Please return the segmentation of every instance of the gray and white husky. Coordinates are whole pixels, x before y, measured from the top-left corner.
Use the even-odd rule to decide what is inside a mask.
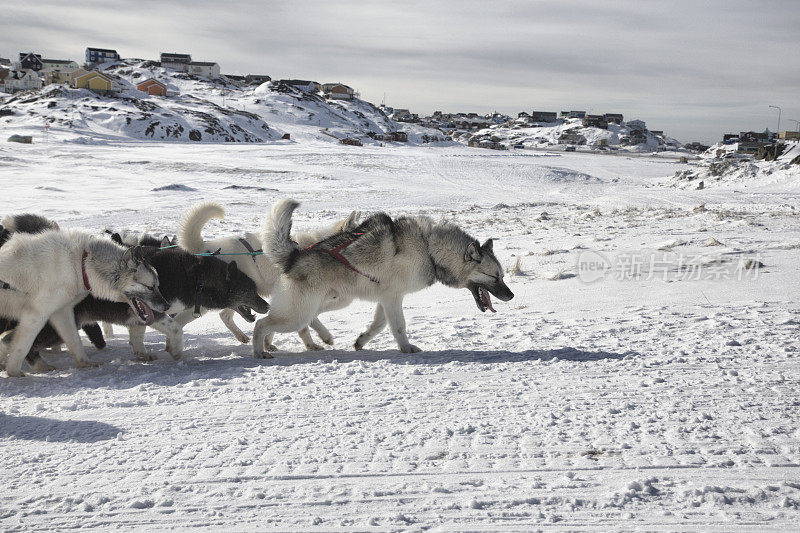
[[[270,357],[265,350],[265,342],[274,332],[293,331],[303,326],[338,299],[340,307],[355,298],[379,302],[372,324],[355,342],[355,349],[361,349],[388,324],[401,351],[407,353],[421,351],[408,340],[402,305],[404,295],[426,288],[437,281],[454,288],[466,288],[471,292],[480,311],[493,310],[490,293],[505,302],[515,297],[503,281],[503,270],[493,251],[493,242],[490,238],[483,245],[452,223],[436,223],[428,217],[402,217],[394,219],[383,213],[370,217],[355,229],[337,234],[309,248],[298,247],[290,238],[292,214],[299,204],[293,200],[284,200],[277,203],[263,230],[262,241],[265,253],[284,270],[274,288],[269,315],[256,322],[253,338],[254,355],[261,358]]]
[[[219,251],[218,258],[228,262],[235,262],[240,270],[255,282],[258,292],[263,297],[269,297],[282,270],[269,258],[259,252],[263,246],[259,234],[249,232],[240,237],[230,236],[207,240],[203,240],[202,229],[211,218],[223,219],[225,215],[223,207],[214,202],[206,202],[197,205],[188,212],[182,221],[178,236],[178,243],[183,249],[194,254]],[[307,247],[329,236],[356,227],[361,212],[354,211],[347,218],[313,232],[299,233],[293,237],[299,246]],[[315,316],[296,330],[308,350],[319,350],[323,348],[314,342],[308,328],[309,324],[326,344],[333,344],[333,336]],[[234,310],[225,309],[220,312],[221,320],[241,343],[248,343],[251,339],[233,322]],[[184,325],[193,318],[185,314],[175,318]]]
[[[79,337],[73,307],[91,293],[97,298],[127,303],[145,324],[152,324],[155,311],[164,312],[168,305],[159,292],[157,273],[141,256],[140,249],[126,249],[111,242],[80,231],[51,231],[31,235],[16,232],[0,251],[0,316],[17,320],[18,324],[10,348],[6,370],[10,376],[23,376],[22,365],[38,333],[48,321],[66,344],[78,367],[90,365]]]

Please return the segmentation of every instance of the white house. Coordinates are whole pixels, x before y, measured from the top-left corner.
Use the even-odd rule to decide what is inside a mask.
[[[199,76],[203,76],[208,78],[215,79],[220,77],[220,67],[218,63],[214,62],[206,62],[192,61],[187,64],[187,70],[184,71],[192,75]]]
[[[24,70],[11,70],[5,78],[2,90],[9,93],[33,89],[38,89],[42,87],[42,80],[35,71],[26,69]]]
[[[55,71],[66,72],[71,72],[76,70],[80,67],[77,62],[70,60],[46,59],[42,59],[42,65],[41,72]]]

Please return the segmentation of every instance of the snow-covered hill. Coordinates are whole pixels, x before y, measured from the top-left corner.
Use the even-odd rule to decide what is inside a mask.
[[[603,144],[618,149],[633,152],[650,152],[680,149],[681,144],[676,140],[666,136],[657,135],[645,130],[643,142],[626,144],[635,129],[627,125],[609,124],[608,129],[584,126],[581,119],[566,119],[558,122],[535,125],[523,120],[516,120],[509,123],[494,125],[471,134],[464,134],[457,138],[461,142],[475,145],[483,141],[490,141],[506,148],[519,145],[529,148],[545,148],[560,144],[574,144],[591,148],[596,148]]]
[[[156,62],[130,59],[103,65],[100,70],[115,77],[124,90],[113,96],[101,95],[85,89],[74,89],[59,85],[50,85],[38,90],[0,96],[0,123],[7,131],[41,134],[48,123],[51,134],[57,132],[69,139],[96,142],[104,140],[139,140],[215,142],[266,142],[280,139],[288,132],[293,139],[337,141],[345,137],[355,137],[366,143],[373,142],[367,134],[405,130],[412,144],[439,132],[418,126],[402,125],[390,119],[374,105],[358,99],[347,101],[329,99],[277,83],[240,87],[223,77],[217,80],[194,76],[162,67]],[[151,77],[163,82],[168,88],[168,97],[150,96],[136,90],[136,84]]]

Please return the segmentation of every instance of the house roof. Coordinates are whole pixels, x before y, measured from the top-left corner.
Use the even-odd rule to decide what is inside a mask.
[[[149,85],[157,85],[165,89],[167,88],[165,84],[153,78],[149,78],[145,80],[144,80],[137,84],[137,88],[142,86],[146,84]]]
[[[196,66],[213,66],[218,64],[215,62],[204,62],[192,61],[188,64]]]
[[[113,81],[111,77],[98,71],[92,70],[93,71],[88,71],[80,75],[75,77],[75,81],[89,76],[94,77],[101,77],[110,82]]]
[[[66,64],[75,63],[74,61],[70,60],[49,59],[42,59],[43,62],[58,64]]]
[[[169,53],[161,53],[160,55],[161,61],[168,61],[191,62],[191,54]]]
[[[112,49],[104,49],[91,47],[87,47],[87,51],[91,51],[105,53],[117,54],[117,51]]]
[[[292,85],[304,85],[304,86],[313,84],[317,84],[318,83],[310,80],[287,79],[282,79],[278,81],[283,84]]]

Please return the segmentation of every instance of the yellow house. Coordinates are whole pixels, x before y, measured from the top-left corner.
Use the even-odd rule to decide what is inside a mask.
[[[87,73],[88,71],[80,68],[70,73],[67,76],[67,81],[70,86],[74,87],[75,85],[75,79]]]
[[[84,88],[96,91],[100,91],[111,92],[114,88],[113,80],[109,77],[97,71],[90,71],[74,78],[74,88]]]

